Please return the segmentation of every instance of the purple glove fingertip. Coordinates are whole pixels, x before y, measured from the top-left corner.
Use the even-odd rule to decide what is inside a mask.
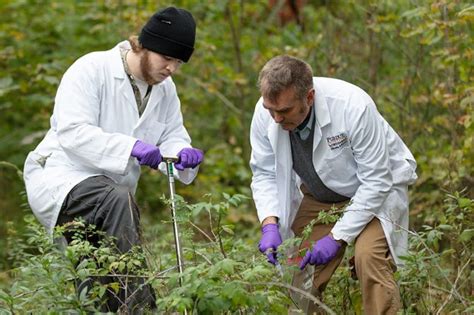
[[[141,141],[142,140],[137,140],[134,145],[131,152],[131,156],[136,157],[140,165],[146,165],[154,169],[157,169],[162,160],[162,157],[159,148],[154,145],[149,144]]]
[[[194,152],[190,150],[186,150],[188,151],[183,152],[183,164],[188,165],[193,165],[193,160]]]
[[[267,257],[267,261],[273,264],[274,265],[276,265],[277,261],[277,253],[274,251],[268,251],[266,255]]]
[[[131,156],[136,157],[139,161],[141,158],[141,152],[145,149],[146,145],[145,143],[140,140],[137,140],[134,145],[131,152]]]
[[[306,253],[299,266],[300,270],[303,270],[306,266],[310,260],[311,256],[311,252],[309,249]]]
[[[278,246],[282,244],[281,234],[280,236],[278,224],[271,223],[265,225],[261,228],[262,236],[258,247],[261,252],[266,255],[269,262],[275,265],[277,262],[277,250]]]
[[[316,265],[316,266],[320,265],[324,265],[330,262],[337,254],[341,246],[341,244],[328,235],[324,236],[314,244],[312,249],[308,251],[300,264],[300,269],[304,269],[307,264]]]
[[[176,169],[182,171],[186,168],[193,168],[197,167],[201,162],[202,164],[204,154],[201,150],[193,148],[183,148],[178,154],[178,161],[175,165]]]
[[[184,171],[185,168],[179,163],[175,163],[175,168],[180,171]]]

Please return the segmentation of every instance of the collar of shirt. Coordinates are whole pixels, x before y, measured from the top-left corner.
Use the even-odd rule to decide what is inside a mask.
[[[315,106],[312,106],[309,113],[308,112],[308,116],[303,123],[299,125],[296,129],[296,132],[302,140],[306,140],[308,137],[311,131],[314,119],[313,111],[313,107]]]
[[[137,80],[133,76],[130,71],[126,59],[127,54],[131,49],[120,48],[121,57],[124,69],[130,81],[135,98],[139,115],[140,117],[144,112],[147,104],[152,90],[152,85],[148,85],[146,82],[138,80],[140,81],[137,85]]]

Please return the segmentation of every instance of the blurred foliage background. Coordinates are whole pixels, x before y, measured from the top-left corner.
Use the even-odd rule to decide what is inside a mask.
[[[237,193],[250,196],[249,143],[249,127],[255,104],[259,97],[256,82],[259,70],[268,59],[279,54],[290,54],[301,58],[312,64],[315,75],[340,78],[360,86],[374,98],[379,110],[404,140],[417,159],[419,180],[411,188],[410,228],[415,231],[427,226],[435,228],[443,224],[452,226],[459,233],[465,233],[469,242],[473,234],[472,211],[464,212],[461,218],[444,199],[453,195],[471,204],[474,191],[474,137],[473,32],[474,6],[469,1],[453,0],[307,0],[293,1],[296,11],[283,0],[256,1],[234,0],[207,1],[189,0],[166,1],[124,0],[75,1],[3,0],[0,5],[0,181],[0,285],[7,285],[11,280],[8,271],[14,264],[8,254],[15,245],[7,241],[7,236],[21,233],[26,224],[23,219],[28,213],[21,172],[26,154],[37,145],[48,129],[56,89],[63,73],[77,58],[91,51],[110,49],[118,42],[138,33],[145,22],[157,9],[172,5],[186,8],[192,12],[197,22],[196,50],[190,61],[174,77],[181,101],[185,124],[193,140],[193,145],[205,150],[205,161],[195,182],[191,186],[177,185],[177,192],[190,202],[198,202],[206,194]],[[160,196],[168,194],[166,176],[144,169],[137,196],[146,224],[153,224],[169,215]],[[256,244],[259,238],[258,223],[253,204],[250,200],[225,218],[226,222],[236,225],[237,234]],[[440,252],[455,247],[457,235],[446,233],[433,249]],[[451,269],[459,268],[460,259],[453,259]]]

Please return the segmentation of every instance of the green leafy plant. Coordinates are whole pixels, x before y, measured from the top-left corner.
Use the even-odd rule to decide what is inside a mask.
[[[27,216],[29,229],[26,235],[15,240],[18,245],[11,254],[16,266],[11,272],[17,281],[10,289],[0,291],[0,307],[8,313],[55,310],[60,312],[79,311],[84,312],[99,311],[107,291],[116,292],[127,287],[131,278],[140,277],[153,286],[156,292],[157,312],[181,312],[185,310],[205,314],[238,312],[248,314],[284,313],[292,303],[287,290],[299,291],[288,283],[293,266],[285,266],[287,273],[282,278],[256,249],[256,245],[239,237],[232,225],[222,223],[231,208],[240,206],[241,202],[247,198],[242,195],[223,194],[223,201],[188,204],[178,195],[177,202],[179,215],[177,219],[182,229],[185,265],[183,275],[178,274],[171,238],[170,222],[165,221],[145,233],[145,240],[154,238],[149,235],[161,229],[160,242],[145,241],[144,249],[136,248],[124,255],[115,250],[112,240],[81,222],[75,222],[56,228],[55,235],[57,239],[66,232],[72,234],[72,241],[64,248],[58,247],[39,225],[32,216]],[[115,279],[106,283],[99,281],[93,282],[89,290],[76,291],[77,284],[90,279],[108,278]],[[304,291],[305,298],[316,299]],[[207,225],[200,226],[194,222],[207,222]],[[208,220],[201,220],[204,215]],[[149,262],[146,268],[145,260]]]
[[[448,312],[463,312],[470,313],[474,308],[474,301],[471,296],[472,288],[472,251],[474,200],[462,196],[459,192],[452,194],[448,194],[444,208],[444,213],[435,226],[425,225],[419,233],[411,232],[409,256],[404,257],[406,267],[399,271],[404,307],[407,311],[412,311],[418,313],[433,313],[440,314]]]
[[[206,156],[198,177],[192,186],[177,186],[177,192],[192,204],[184,204],[180,213],[186,262],[185,276],[201,280],[200,293],[208,286],[219,289],[219,276],[248,293],[253,286],[239,286],[238,276],[249,282],[272,281],[270,296],[291,306],[283,281],[276,281],[274,271],[256,249],[259,232],[254,208],[248,200],[236,207],[226,200],[201,202],[203,193],[250,195],[249,146],[248,133],[253,109],[259,95],[256,85],[258,71],[270,57],[286,53],[305,59],[313,66],[315,75],[341,78],[359,85],[373,97],[378,109],[404,140],[417,159],[419,179],[411,189],[410,222],[410,251],[406,258],[406,267],[397,272],[406,313],[472,313],[472,227],[474,117],[473,104],[473,5],[465,0],[401,1],[306,1],[300,12],[300,21],[281,22],[279,9],[285,1],[269,6],[267,1],[218,1],[178,0],[173,5],[189,8],[197,20],[196,50],[190,62],[174,77],[182,103],[183,114],[194,145],[205,150]],[[69,258],[52,243],[22,204],[26,204],[21,169],[27,153],[33,149],[47,131],[58,82],[69,65],[80,56],[91,51],[108,49],[134,33],[158,7],[154,1],[54,1],[48,6],[40,1],[11,0],[0,2],[0,73],[0,208],[2,216],[0,225],[0,312],[26,313],[35,310],[43,311],[92,310],[100,299],[102,287],[82,301],[75,292],[74,280],[103,268],[103,273],[120,274],[130,261],[141,256],[114,257],[112,248],[93,248],[78,241]],[[145,255],[149,268],[138,268],[154,287],[160,299],[170,297],[161,309],[214,310],[219,306],[208,304],[205,292],[198,298],[177,285],[172,236],[165,201],[158,196],[167,189],[166,181],[158,173],[144,170],[137,192],[145,235]],[[325,302],[335,313],[361,313],[359,284],[349,276],[346,259],[329,284]],[[222,297],[218,305],[229,305],[243,313],[259,313],[259,308],[245,308],[243,299],[234,302]],[[77,270],[78,249],[99,257],[113,257],[100,262],[91,258]],[[207,278],[211,268],[225,259],[213,272],[214,278]],[[291,275],[291,267],[283,265],[286,279]],[[300,241],[295,239],[284,244],[288,249]],[[330,214],[321,219],[331,222],[335,218]],[[267,286],[256,286],[262,293]]]

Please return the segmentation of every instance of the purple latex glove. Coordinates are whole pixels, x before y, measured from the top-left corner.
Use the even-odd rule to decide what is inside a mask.
[[[302,271],[308,263],[312,265],[322,265],[326,264],[332,260],[337,254],[341,246],[341,244],[328,235],[327,235],[316,242],[313,246],[313,250],[308,250],[305,256],[301,262],[299,267]]]
[[[140,165],[146,165],[154,169],[157,169],[159,164],[162,162],[162,156],[158,147],[141,141],[142,140],[137,140],[132,149],[131,156],[136,157]]]
[[[261,228],[262,236],[258,246],[260,252],[266,254],[269,262],[275,265],[277,262],[277,250],[278,246],[282,243],[282,240],[279,231],[278,224],[271,223],[267,224]]]
[[[176,169],[182,171],[186,168],[194,168],[200,164],[203,160],[204,155],[202,151],[198,149],[192,148],[183,148],[178,154],[178,161],[175,165]]]

